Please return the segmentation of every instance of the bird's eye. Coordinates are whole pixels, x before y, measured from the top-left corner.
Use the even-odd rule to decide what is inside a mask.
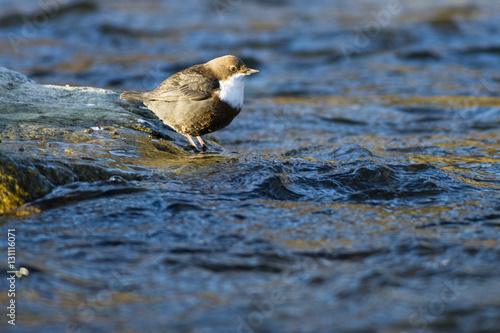
[[[230,68],[229,68],[231,72],[235,72],[237,68],[234,66],[230,66]]]

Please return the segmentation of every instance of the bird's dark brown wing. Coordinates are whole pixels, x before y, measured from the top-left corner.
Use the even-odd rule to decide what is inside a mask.
[[[186,100],[196,101],[203,100],[211,97],[213,90],[218,89],[219,87],[219,82],[214,76],[207,72],[203,65],[196,65],[179,72],[173,75],[166,80],[157,88],[147,94],[147,100],[169,101],[173,102]]]

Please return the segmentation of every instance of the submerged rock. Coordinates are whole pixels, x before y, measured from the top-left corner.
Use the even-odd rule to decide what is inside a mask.
[[[135,171],[141,167],[173,167],[184,164],[183,160],[192,156],[183,149],[187,144],[182,136],[168,129],[149,110],[141,108],[136,104],[119,100],[119,94],[113,91],[96,88],[47,85],[38,84],[22,74],[0,67],[0,213],[13,210],[25,203],[37,199],[51,191],[54,187],[76,181],[94,181],[107,179],[113,175],[119,175],[127,179],[135,179],[142,176]]]

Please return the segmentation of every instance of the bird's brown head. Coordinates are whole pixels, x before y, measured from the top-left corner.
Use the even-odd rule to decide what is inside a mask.
[[[248,75],[260,72],[259,70],[254,69],[250,69],[244,64],[242,60],[237,57],[231,55],[227,55],[212,60],[206,63],[205,62],[205,66],[212,71],[218,80],[226,80],[235,74],[239,74]]]

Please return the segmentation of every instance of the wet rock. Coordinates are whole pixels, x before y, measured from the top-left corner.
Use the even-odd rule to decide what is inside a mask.
[[[118,175],[126,179],[134,179],[140,177],[138,173],[131,170],[131,166],[145,166],[166,167],[178,164],[181,157],[189,154],[182,149],[186,144],[181,136],[162,125],[149,110],[141,108],[137,105],[120,100],[117,92],[97,88],[44,85],[38,84],[22,74],[0,67],[0,138],[2,142],[0,149],[0,213],[12,210],[27,202],[37,199],[50,192],[54,187],[76,181],[96,181],[106,179],[113,175]],[[149,133],[156,133],[163,140],[153,140],[149,138]]]

